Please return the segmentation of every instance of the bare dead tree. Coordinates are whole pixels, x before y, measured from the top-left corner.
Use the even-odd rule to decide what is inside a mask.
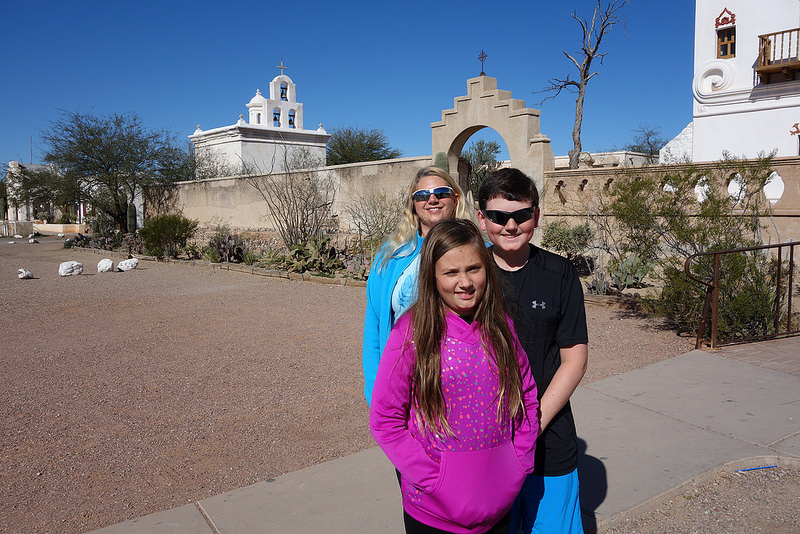
[[[581,132],[585,94],[588,83],[599,71],[592,72],[592,63],[596,58],[602,63],[606,52],[600,52],[600,48],[603,38],[617,24],[625,24],[625,18],[619,16],[619,11],[629,4],[629,0],[614,0],[603,7],[602,0],[598,0],[590,21],[579,17],[575,11],[571,15],[582,27],[582,44],[580,54],[573,55],[564,51],[565,56],[575,65],[579,73],[578,79],[572,79],[569,74],[564,78],[554,78],[549,81],[549,85],[539,92],[552,94],[542,101],[556,97],[565,89],[577,92],[575,117],[572,135],[574,148],[569,152],[569,168],[578,168],[581,149]]]
[[[271,169],[252,169],[245,181],[259,192],[266,204],[270,215],[286,247],[304,243],[310,238],[319,236],[325,227],[330,223],[332,207],[337,188],[335,179],[324,167],[324,159],[313,155],[306,147],[290,151],[288,145],[281,145],[273,156]],[[280,167],[276,166],[279,158],[283,163]]]
[[[395,227],[402,212],[407,193],[406,188],[400,188],[392,194],[382,191],[372,191],[366,194],[356,194],[344,206],[344,211],[357,231],[361,247],[370,251],[370,260],[385,237],[389,235]]]

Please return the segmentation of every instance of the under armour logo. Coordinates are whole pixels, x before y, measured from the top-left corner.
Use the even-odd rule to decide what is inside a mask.
[[[535,309],[539,308],[544,309],[546,309],[546,304],[543,300],[540,304],[538,301],[532,301],[532,308]]]

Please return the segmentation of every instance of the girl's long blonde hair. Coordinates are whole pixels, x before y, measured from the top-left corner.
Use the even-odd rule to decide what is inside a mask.
[[[438,435],[451,432],[447,419],[447,408],[442,389],[441,374],[441,352],[444,341],[446,308],[438,292],[435,276],[435,264],[449,250],[465,245],[472,247],[477,251],[486,272],[486,285],[483,296],[473,311],[473,321],[478,324],[484,349],[492,361],[498,374],[498,416],[502,422],[508,416],[512,421],[518,416],[524,415],[522,378],[517,358],[517,349],[507,317],[506,309],[491,256],[476,225],[468,220],[451,219],[437,224],[428,234],[423,245],[420,258],[419,283],[417,300],[411,309],[413,313],[413,336],[415,351],[415,362],[412,387],[412,400],[416,409],[419,427]]]
[[[456,199],[454,218],[461,219],[470,219],[470,213],[466,197],[456,181],[446,172],[438,167],[428,166],[420,169],[409,186],[402,215],[395,229],[386,240],[379,254],[380,259],[379,268],[383,269],[394,255],[402,256],[409,254],[414,250],[414,246],[406,246],[415,242],[420,230],[420,220],[416,212],[412,193],[417,190],[420,180],[426,176],[434,175],[440,177],[455,191]]]

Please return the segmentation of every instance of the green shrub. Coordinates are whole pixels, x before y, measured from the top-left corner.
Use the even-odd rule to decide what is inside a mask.
[[[719,340],[732,341],[744,338],[774,334],[775,274],[774,266],[764,254],[751,252],[722,255],[720,259],[719,301],[717,335]],[[697,328],[702,315],[702,311],[707,288],[688,279],[682,269],[670,267],[663,272],[664,288],[657,297],[647,300],[650,309],[673,320],[677,326],[691,330]],[[693,274],[702,280],[711,280],[713,259],[710,255],[692,261]],[[710,316],[706,328],[710,332]]]
[[[257,253],[248,251],[243,256],[243,263],[249,266],[255,265],[259,261],[259,256]]]
[[[93,235],[109,235],[114,231],[115,227],[113,218],[103,211],[93,210],[85,217],[84,222],[90,226]]]
[[[221,255],[213,247],[208,246],[203,249],[203,258],[212,263],[220,263],[221,259]]]
[[[684,261],[693,254],[761,245],[762,228],[761,219],[770,212],[762,190],[771,177],[771,157],[763,157],[752,163],[728,156],[713,167],[686,165],[648,168],[640,167],[627,169],[615,179],[608,211],[615,219],[623,250],[655,266],[653,276],[662,288],[658,296],[648,300],[650,308],[668,317],[681,327],[693,330],[699,324],[706,292],[705,287],[687,278],[683,270]],[[766,334],[774,330],[771,313],[775,300],[775,282],[770,258],[761,252],[729,254],[721,256],[717,339],[725,341]],[[692,274],[700,280],[712,281],[713,256],[699,256],[692,261]],[[738,195],[730,195],[728,185],[735,180],[739,187]]]
[[[544,229],[542,240],[542,246],[549,249],[564,254],[568,259],[573,259],[583,254],[588,247],[594,236],[593,232],[587,223],[570,227],[566,221],[557,221],[547,225]]]
[[[149,218],[139,232],[143,240],[143,248],[147,254],[159,257],[176,257],[182,248],[186,246],[188,239],[192,238],[197,231],[198,221],[189,219],[180,214],[164,214]]]
[[[201,259],[203,256],[203,251],[200,246],[195,243],[190,243],[183,249],[187,256],[189,260],[194,260]]]

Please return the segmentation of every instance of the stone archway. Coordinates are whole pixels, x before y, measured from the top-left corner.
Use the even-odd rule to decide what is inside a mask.
[[[526,108],[523,100],[511,98],[510,91],[498,90],[496,78],[481,76],[467,80],[467,95],[454,98],[454,108],[442,111],[442,121],[431,123],[432,133],[432,158],[441,151],[447,155],[450,172],[454,173],[458,168],[458,157],[467,141],[476,132],[486,127],[492,128],[502,137],[508,149],[511,165],[521,170],[533,178],[541,194],[544,172],[554,170],[554,157],[550,143],[550,139],[541,133],[539,119],[540,111]]]

